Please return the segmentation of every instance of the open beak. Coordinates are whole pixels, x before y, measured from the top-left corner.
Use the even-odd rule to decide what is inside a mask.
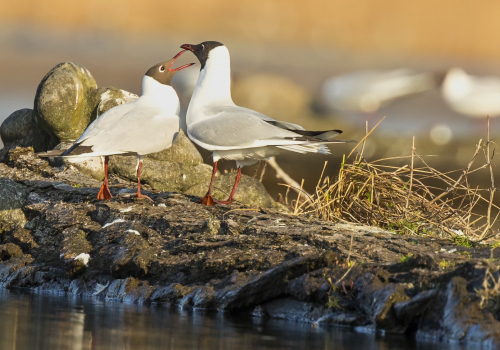
[[[183,48],[184,50],[188,50],[194,52],[195,50],[194,45],[190,44],[184,44],[179,47]]]
[[[191,66],[195,64],[196,63],[192,63],[186,64],[174,69],[171,69],[171,68],[174,63],[186,50],[182,50],[184,51],[179,52],[173,59],[169,66],[169,70],[170,72],[179,71],[183,69]]]

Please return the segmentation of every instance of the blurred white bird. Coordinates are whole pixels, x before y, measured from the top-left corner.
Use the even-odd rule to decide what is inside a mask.
[[[322,98],[329,109],[338,111],[349,112],[359,112],[368,113],[376,111],[394,99],[411,94],[422,92],[433,88],[437,85],[433,74],[429,73],[417,73],[408,69],[398,69],[389,71],[379,70],[371,70],[359,71],[342,75],[328,79],[323,85],[322,92]]]
[[[469,75],[463,70],[459,68],[453,68],[448,71],[442,84],[441,91],[443,97],[453,110],[471,117],[482,118],[487,116],[494,117],[500,116],[500,78],[496,77],[478,77]]]

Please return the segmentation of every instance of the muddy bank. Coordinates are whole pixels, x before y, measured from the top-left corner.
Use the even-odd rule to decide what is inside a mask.
[[[25,288],[37,292],[65,293],[136,302],[161,303],[183,308],[198,308],[236,312],[250,312],[256,317],[268,317],[346,327],[359,331],[400,333],[423,339],[477,343],[494,348],[500,346],[500,299],[498,291],[500,249],[485,245],[470,247],[458,246],[449,240],[436,237],[401,236],[372,227],[324,222],[309,217],[298,217],[273,209],[263,209],[240,205],[205,207],[196,203],[196,197],[173,193],[145,191],[155,202],[133,199],[134,184],[116,177],[111,180],[112,202],[94,201],[100,183],[72,169],[55,168],[28,152],[11,151],[6,163],[0,163],[0,288]]]

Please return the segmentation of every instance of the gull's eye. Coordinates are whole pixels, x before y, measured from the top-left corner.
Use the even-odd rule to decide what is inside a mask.
[[[162,72],[166,71],[165,70],[165,65],[164,67],[163,65],[159,67],[159,71]]]

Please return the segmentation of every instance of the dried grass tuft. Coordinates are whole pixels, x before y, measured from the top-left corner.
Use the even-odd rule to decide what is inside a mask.
[[[433,234],[457,236],[464,236],[477,241],[491,237],[495,235],[492,229],[499,216],[500,208],[493,203],[495,191],[492,162],[494,151],[489,148],[494,144],[489,137],[489,118],[488,121],[488,137],[486,142],[479,140],[470,161],[464,169],[451,172],[444,173],[428,165],[425,160],[426,156],[422,156],[417,153],[414,138],[410,156],[381,159],[369,162],[363,156],[363,152],[357,153],[353,162],[348,164],[345,155],[338,174],[335,179],[321,176],[314,194],[305,197],[300,204],[295,206],[295,214],[315,213],[319,218],[330,221],[352,222],[376,226],[391,230],[401,234]],[[469,174],[485,169],[491,173],[491,186],[487,188],[471,188],[468,178]],[[410,164],[399,167],[387,165],[389,160],[407,158]],[[474,167],[480,153],[484,155],[486,162],[482,165]],[[488,207],[485,213],[477,209],[482,205]],[[355,148],[365,143],[366,136]]]

